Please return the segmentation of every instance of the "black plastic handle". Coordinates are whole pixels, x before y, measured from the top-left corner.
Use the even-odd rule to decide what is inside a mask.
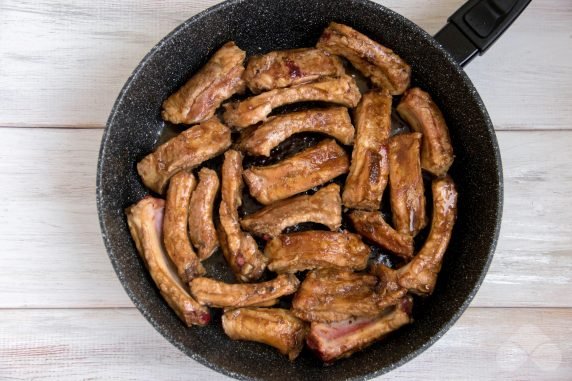
[[[514,21],[532,0],[470,0],[461,7],[448,19],[448,23],[435,35],[435,39],[463,66],[470,62],[477,54],[482,55]]]

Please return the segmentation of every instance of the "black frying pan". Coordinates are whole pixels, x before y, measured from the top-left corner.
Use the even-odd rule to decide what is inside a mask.
[[[97,203],[104,241],[118,277],[136,306],[159,332],[186,354],[203,364],[230,376],[243,379],[287,380],[304,379],[319,380],[364,379],[385,373],[409,361],[436,341],[453,325],[470,303],[485,276],[495,250],[502,214],[502,172],[500,155],[492,124],[480,97],[461,67],[478,53],[482,53],[520,13],[530,1],[490,0],[470,1],[449,19],[449,23],[433,38],[413,23],[380,5],[364,0],[231,0],[209,9],[189,19],[161,41],[143,60],[126,83],[113,108],[102,140],[97,177]],[[418,302],[414,311],[415,322],[368,349],[326,368],[309,353],[304,352],[293,364],[271,348],[254,343],[232,341],[225,336],[219,321],[205,328],[186,328],[162,299],[139,258],[129,234],[123,210],[147,194],[136,173],[135,164],[154,148],[165,126],[160,117],[161,103],[193,73],[201,67],[217,48],[231,39],[250,54],[282,49],[314,45],[322,31],[330,21],[344,22],[394,50],[412,66],[414,83],[430,93],[442,110],[449,126],[456,157],[451,173],[459,189],[459,216],[434,295],[426,300]]]

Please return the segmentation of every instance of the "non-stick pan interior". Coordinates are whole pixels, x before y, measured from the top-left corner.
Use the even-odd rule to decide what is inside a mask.
[[[467,77],[433,39],[412,23],[377,4],[359,0],[317,1],[299,0],[228,1],[191,18],[158,44],[143,61],[126,84],[114,107],[103,139],[99,162],[97,198],[104,239],[114,267],[128,294],[147,319],[170,341],[192,358],[227,375],[247,379],[285,380],[303,379],[324,380],[366,378],[386,372],[412,358],[433,343],[454,323],[473,297],[487,269],[493,254],[499,227],[502,198],[502,174],[499,153],[492,127],[480,98]],[[449,126],[456,157],[451,173],[459,189],[459,216],[435,293],[415,308],[415,322],[365,351],[326,367],[305,351],[293,364],[273,349],[256,343],[236,342],[228,339],[217,322],[205,328],[186,328],[163,301],[138,256],[129,235],[123,210],[148,193],[139,181],[135,168],[135,163],[152,150],[164,127],[160,114],[161,103],[171,93],[184,83],[188,76],[202,66],[211,54],[226,41],[233,40],[251,55],[272,50],[314,45],[323,29],[331,21],[346,23],[394,50],[412,65],[415,84],[430,92],[444,113]]]

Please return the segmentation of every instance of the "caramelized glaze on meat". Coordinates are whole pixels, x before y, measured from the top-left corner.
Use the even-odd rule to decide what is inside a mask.
[[[264,167],[252,167],[244,172],[244,178],[251,195],[264,205],[268,205],[325,183],[347,172],[349,167],[349,158],[345,151],[333,140],[327,139],[312,147],[306,149],[276,164]]]
[[[190,285],[192,294],[201,304],[220,308],[234,307],[233,308],[250,306],[273,305],[277,300],[277,298],[294,293],[298,288],[300,283],[294,274],[285,275],[283,274],[270,281],[260,283],[242,284],[229,284],[208,278],[195,278]],[[273,304],[265,304],[269,302]]]
[[[243,128],[257,123],[266,121],[272,110],[278,107],[299,102],[318,101],[328,102],[342,105],[348,107],[355,107],[359,101],[361,94],[354,79],[346,74],[338,78],[333,78],[327,77],[314,82],[294,86],[287,88],[272,90],[239,102],[228,103],[223,106],[225,107],[224,118],[225,122],[232,127]]]
[[[232,340],[244,340],[253,341],[269,345],[278,349],[282,354],[287,356],[292,361],[298,356],[303,347],[305,337],[308,331],[308,327],[306,323],[295,317],[289,310],[274,308],[240,308],[224,312],[222,319],[222,324],[225,332]]]
[[[170,306],[187,326],[208,324],[211,318],[208,308],[201,305],[188,294],[162,246],[162,239],[164,204],[164,200],[147,197],[125,210],[129,228],[137,249],[142,258],[162,296]]]
[[[389,163],[390,195],[393,223],[397,231],[403,234],[408,234],[414,236],[427,225],[426,209],[426,202],[424,194],[424,187],[421,170],[420,157],[420,147],[422,136],[419,132],[394,136],[389,141]]]
[[[221,154],[231,145],[231,131],[215,117],[197,126],[190,128],[156,148],[154,152],[148,155],[137,164],[137,170],[143,182],[148,188],[162,195],[170,178],[176,173],[182,170],[189,170],[195,168],[203,162]]]
[[[167,199],[166,203],[163,227],[163,234],[165,247],[169,256],[177,268],[178,273],[181,279],[185,284],[195,277],[204,275],[205,271],[198,258],[192,248],[187,232],[189,213],[189,205],[191,197],[191,192],[195,189],[196,183],[194,176],[190,173],[182,171],[172,177],[167,193]]]
[[[298,317],[307,321],[332,322],[358,317],[373,317],[379,315],[384,309],[397,303],[406,293],[405,289],[397,291],[385,288],[376,276],[365,274],[359,274],[348,270],[336,269],[320,269],[309,272],[292,301],[292,311]]]
[[[413,238],[407,234],[402,234],[393,229],[384,219],[380,212],[357,211],[353,211],[348,215],[357,233],[370,240],[377,245],[394,253],[406,259],[410,259],[413,255]]]
[[[312,222],[325,225],[331,230],[337,230],[341,225],[341,206],[340,187],[336,184],[331,184],[319,190],[314,195],[302,195],[278,202],[262,209],[242,219],[241,224],[244,229],[256,235],[264,237],[273,237],[279,235],[285,228],[306,222]]]
[[[421,153],[421,167],[437,176],[442,176],[446,174],[453,162],[454,157],[448,129],[443,116],[441,112],[428,93],[425,92],[418,88],[412,88],[405,93],[396,109],[400,115],[414,130],[423,134]]]
[[[391,131],[391,111],[392,97],[386,91],[374,90],[364,94],[355,112],[356,138],[352,154],[350,171],[347,178],[342,198],[344,206],[355,209],[376,210],[380,208],[382,196],[387,184],[389,169],[387,147],[387,140]]]
[[[219,212],[220,218],[219,238],[224,257],[239,281],[247,282],[257,280],[262,274],[266,267],[267,259],[260,251],[256,242],[252,236],[242,231],[239,224],[238,209],[242,203],[242,190],[243,186],[242,173],[242,156],[240,152],[232,150],[225,152],[225,158],[222,169],[222,199]]]
[[[220,185],[218,177],[215,171],[207,168],[202,168],[199,173],[199,182],[192,194],[190,203],[188,225],[189,223],[189,235],[194,246],[198,251],[199,258],[203,260],[211,256],[219,246],[213,219],[213,209],[216,196]]]
[[[370,79],[374,85],[386,89],[393,95],[397,95],[403,93],[410,84],[411,68],[407,63],[390,49],[372,40],[363,34],[345,25],[332,22],[324,31],[317,45],[317,47],[333,54],[342,56],[349,60],[352,65]]]
[[[306,231],[296,233],[279,235],[270,241],[265,248],[265,254],[269,259],[268,269],[278,273],[291,273],[319,268],[346,268],[356,270],[362,270],[366,268],[371,249],[363,243],[359,235],[346,232]]]
[[[228,42],[216,52],[203,68],[198,71],[190,80],[164,102],[162,114],[163,119],[176,124],[184,123],[189,124],[201,123],[214,116],[216,110],[222,102],[238,92],[244,92],[246,83],[241,78],[244,71],[243,62],[247,54],[237,47],[234,42]]]
[[[329,135],[335,138],[344,145],[348,145],[353,143],[354,135],[354,131],[349,114],[346,108],[339,107],[324,109],[314,109],[291,113],[269,118],[264,124],[244,134],[241,138],[238,144],[239,149],[246,152],[251,155],[260,156],[270,156],[271,150],[290,137],[295,134],[303,132],[315,132]]]
[[[265,91],[296,85],[313,81],[325,76],[339,77],[345,73],[343,66],[339,58],[321,50],[309,48],[275,51],[262,55],[250,57],[243,78],[251,91],[256,94]]]
[[[458,195],[453,180],[448,177],[433,180],[432,186],[433,200],[433,214],[430,233],[422,248],[412,261],[405,266],[397,270],[399,282],[399,285],[416,294],[430,294],[433,292],[442,263],[444,255],[449,243],[457,214],[457,201]]]
[[[403,326],[412,322],[411,313],[413,300],[408,296],[399,301],[396,305],[383,311],[379,316],[371,318],[354,318],[332,323],[324,323],[312,322],[310,331],[306,340],[308,347],[316,353],[320,359],[326,363],[330,363],[338,359],[348,357],[354,353],[365,348],[384,337],[389,333],[398,329]]]

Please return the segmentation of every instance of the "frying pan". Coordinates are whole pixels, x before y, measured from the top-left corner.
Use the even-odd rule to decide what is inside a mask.
[[[138,309],[163,336],[190,357],[219,372],[241,379],[286,380],[308,379],[317,380],[364,379],[385,373],[409,361],[434,343],[453,325],[470,303],[485,276],[495,249],[501,220],[503,191],[501,158],[492,124],[480,97],[461,67],[484,50],[512,23],[530,1],[489,0],[469,1],[450,18],[448,24],[433,38],[412,22],[382,6],[367,0],[229,0],[190,18],[158,43],[142,61],[125,84],[113,108],[102,141],[97,172],[97,202],[103,238],[113,266],[122,284]],[[233,40],[250,54],[297,47],[313,46],[330,20],[350,25],[373,39],[391,48],[412,66],[413,83],[429,92],[443,111],[449,127],[456,158],[451,170],[460,194],[458,219],[434,295],[416,304],[414,312],[415,322],[367,349],[326,368],[309,353],[305,352],[292,364],[273,349],[256,343],[231,341],[225,335],[218,321],[205,328],[185,327],[163,300],[139,258],[129,234],[123,209],[149,194],[138,179],[135,164],[154,148],[165,126],[160,116],[161,103],[203,65],[216,49],[229,40]]]

